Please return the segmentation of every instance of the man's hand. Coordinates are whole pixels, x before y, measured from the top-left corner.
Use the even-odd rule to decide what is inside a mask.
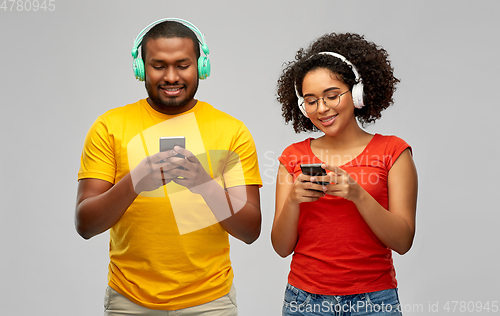
[[[162,152],[146,157],[130,172],[134,189],[134,191],[138,194],[144,191],[152,191],[170,182],[175,176],[168,173],[171,170],[178,167],[169,160],[178,153],[171,150]]]
[[[169,163],[168,168],[163,170],[166,177],[172,181],[187,188],[192,192],[197,194],[201,194],[203,189],[202,185],[207,183],[212,180],[211,176],[208,174],[194,154],[188,150],[179,146],[176,146],[173,151],[174,155],[178,153],[184,156],[184,158],[174,157],[167,159],[168,163]]]

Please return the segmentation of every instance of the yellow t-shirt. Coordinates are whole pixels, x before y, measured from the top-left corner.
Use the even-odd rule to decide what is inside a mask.
[[[232,283],[233,273],[229,256],[229,245],[228,234],[217,221],[201,196],[192,193],[186,188],[172,182],[154,191],[144,192],[138,196],[121,218],[110,230],[110,258],[108,280],[111,287],[137,304],[151,309],[174,310],[199,305],[216,299],[228,293]],[[249,131],[242,122],[214,108],[207,103],[199,101],[191,110],[177,115],[167,115],[154,111],[144,99],[135,103],[108,111],[97,119],[89,130],[85,142],[78,179],[91,178],[101,179],[115,184],[131,171],[142,159],[159,151],[159,137],[185,136],[187,149],[195,154],[203,166],[220,185],[226,187],[245,185],[262,185],[258,167],[255,145]]]

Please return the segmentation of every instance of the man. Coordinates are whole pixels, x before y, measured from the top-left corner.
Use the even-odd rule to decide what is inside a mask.
[[[133,51],[135,77],[145,81],[148,98],[107,112],[98,118],[88,133],[82,155],[75,216],[76,229],[85,240],[110,229],[110,260],[105,305],[105,315],[168,315],[175,310],[177,315],[237,315],[232,269],[230,264],[228,233],[250,245],[260,235],[261,221],[259,189],[262,183],[259,173],[256,152],[252,137],[243,123],[195,98],[199,80],[207,77],[210,73],[209,56],[200,56],[200,42],[205,55],[209,53],[200,31],[186,20],[166,19],[151,24],[137,36]],[[159,152],[159,138],[184,136],[186,148],[179,147]],[[140,45],[142,59],[136,55]]]

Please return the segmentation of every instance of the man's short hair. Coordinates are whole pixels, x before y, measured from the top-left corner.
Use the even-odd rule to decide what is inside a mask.
[[[189,28],[183,24],[179,22],[175,21],[165,21],[156,25],[149,30],[144,36],[142,40],[141,47],[141,55],[144,62],[145,62],[145,55],[146,51],[145,47],[147,42],[151,39],[166,38],[190,38],[193,42],[194,52],[195,50],[196,61],[201,55],[199,41],[195,33]]]

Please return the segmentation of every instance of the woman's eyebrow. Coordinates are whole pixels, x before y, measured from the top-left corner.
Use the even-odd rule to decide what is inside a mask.
[[[328,92],[336,90],[337,90],[341,89],[337,87],[330,87],[324,90],[323,91],[324,95],[325,94]],[[306,98],[304,97],[314,96],[314,94],[310,93],[308,94],[306,94],[302,97]]]

